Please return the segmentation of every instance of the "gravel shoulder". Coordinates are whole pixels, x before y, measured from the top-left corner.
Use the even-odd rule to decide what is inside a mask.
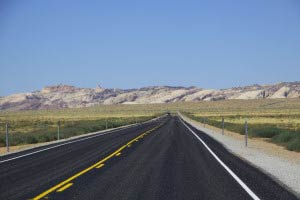
[[[243,135],[229,131],[225,131],[224,135],[221,134],[221,129],[200,123],[185,116],[181,116],[184,120],[199,130],[207,134],[222,144],[230,151],[241,158],[247,161],[253,165],[259,168],[278,182],[282,185],[286,187],[293,192],[300,198],[300,153],[296,152],[289,151],[280,146],[269,142],[265,139],[257,138],[248,138],[248,147],[245,147],[245,140]]]

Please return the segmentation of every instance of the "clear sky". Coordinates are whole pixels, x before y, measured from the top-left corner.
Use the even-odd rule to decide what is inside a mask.
[[[274,83],[284,81],[300,81],[300,0],[197,0],[193,1],[185,0],[179,1],[153,0],[149,1],[137,0],[83,1],[69,0],[0,0],[0,95],[8,95],[14,93],[38,90],[45,86],[63,83],[83,87],[95,87],[99,84],[107,88],[136,88],[155,85],[188,86],[196,86],[206,88],[225,88],[260,83]]]

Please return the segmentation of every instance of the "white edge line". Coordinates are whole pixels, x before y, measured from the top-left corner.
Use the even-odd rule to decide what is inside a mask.
[[[0,164],[10,161],[15,160],[19,158],[25,157],[31,155],[45,151],[62,146],[82,141],[96,137],[101,136],[118,131],[123,130],[127,128],[130,128],[136,125],[133,125],[128,127],[128,126],[115,130],[108,131],[104,133],[94,135],[89,137],[85,137],[81,139],[75,139],[74,141],[66,142],[62,144],[57,145],[43,149],[29,153],[22,155],[18,156],[8,159],[0,161]],[[143,123],[145,124],[149,122],[154,121],[164,116],[163,114],[163,116],[156,118],[150,120]]]
[[[78,142],[82,141],[96,137],[108,134],[109,133],[111,133],[117,131],[117,130],[113,131],[110,131],[105,133],[99,134],[93,136],[87,137],[73,141],[68,142],[61,144],[50,147],[36,151],[22,155],[18,156],[8,159],[1,161],[0,162],[1,163],[3,163],[13,160],[24,157],[34,154],[48,150],[62,146],[69,144]]]
[[[195,132],[182,121],[181,116],[179,116],[180,121],[181,121],[186,128],[200,141],[204,146],[212,155],[221,165],[240,185],[254,200],[260,200],[260,198],[244,183],[229,167],[225,164],[223,162],[208,146]]]

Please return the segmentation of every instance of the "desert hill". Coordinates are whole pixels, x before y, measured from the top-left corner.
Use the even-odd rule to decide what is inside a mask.
[[[196,87],[180,87],[160,86],[146,87],[138,89],[130,89],[126,90],[118,89],[107,89],[99,87],[95,88],[78,88],[73,86],[65,85],[48,86],[39,91],[33,92],[16,94],[4,97],[0,97],[0,110],[26,110],[43,109],[66,108],[86,107],[101,104],[142,104],[165,103],[183,101],[191,101],[195,102],[200,101],[213,101],[229,99],[253,99],[276,98],[300,98],[300,82],[284,82],[282,83],[267,85],[260,85],[256,84],[251,86],[239,87],[218,90],[216,89],[204,89]]]

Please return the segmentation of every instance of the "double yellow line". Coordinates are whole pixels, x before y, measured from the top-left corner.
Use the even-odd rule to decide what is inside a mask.
[[[70,187],[74,184],[70,182],[82,175],[86,173],[95,168],[101,168],[98,166],[104,166],[104,162],[115,156],[119,156],[121,153],[121,151],[127,147],[129,147],[133,144],[132,143],[136,142],[148,134],[156,130],[162,126],[163,125],[160,125],[144,133],[133,139],[126,144],[122,146],[117,150],[103,159],[89,167],[81,171],[62,182],[56,185],[42,193],[32,199],[34,200],[38,200],[42,198],[55,191],[60,192],[61,192]]]

